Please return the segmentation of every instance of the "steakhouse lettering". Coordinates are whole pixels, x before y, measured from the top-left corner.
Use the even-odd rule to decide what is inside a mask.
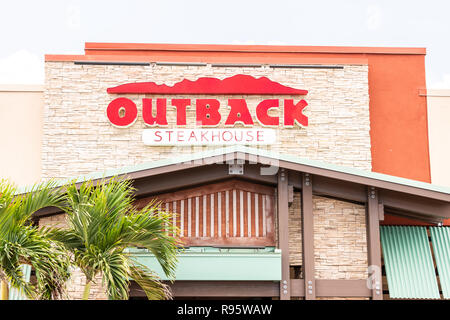
[[[276,130],[263,128],[256,129],[214,129],[144,129],[142,136],[144,144],[156,146],[175,145],[203,145],[207,144],[220,145],[228,144],[231,145],[237,144],[252,145],[266,145],[276,143]]]
[[[131,99],[121,97],[113,100],[107,107],[107,116],[110,122],[115,126],[125,128],[131,126],[136,120],[138,116],[137,106]],[[196,99],[195,105],[196,109],[196,125],[204,127],[211,127],[218,126],[222,120],[221,112],[220,111],[222,107],[217,99]],[[168,126],[167,115],[167,99],[163,98],[156,99],[156,112],[154,112],[152,99],[143,98],[142,103],[142,116],[146,125],[151,126],[163,127]],[[252,115],[249,110],[245,99],[229,99],[227,104],[230,108],[224,124],[227,126],[234,126],[239,123],[245,126],[252,126],[254,123]],[[293,127],[295,123],[300,126],[308,126],[308,117],[303,114],[303,111],[308,104],[305,100],[301,100],[296,103],[291,99],[284,99],[284,120],[283,125],[289,127]],[[257,105],[255,117],[261,125],[275,127],[281,124],[279,116],[272,116],[268,114],[270,109],[279,109],[280,103],[278,99],[267,99],[262,101]],[[188,125],[186,118],[187,108],[192,105],[191,99],[172,99],[171,104],[176,110],[176,126],[184,126]]]

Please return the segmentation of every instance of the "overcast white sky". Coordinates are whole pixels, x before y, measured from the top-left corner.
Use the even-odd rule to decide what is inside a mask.
[[[271,0],[225,0],[221,1],[207,0],[157,0],[149,1],[129,0],[123,1],[107,0],[70,0],[66,1],[46,0],[34,1],[16,0],[12,1],[0,0],[0,83],[44,83],[43,57],[45,53],[60,54],[83,54],[84,42],[198,43],[221,44],[265,44],[363,46],[407,46],[427,48],[426,67],[428,88],[450,88],[450,0],[390,0],[386,1],[364,0]]]

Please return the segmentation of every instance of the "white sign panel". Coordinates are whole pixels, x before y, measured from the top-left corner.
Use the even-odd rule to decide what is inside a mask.
[[[142,135],[142,139],[145,145],[154,146],[169,146],[180,145],[184,146],[215,145],[268,145],[276,143],[276,131],[272,129],[266,129],[262,128],[254,129],[215,129],[206,128],[202,129],[144,129]]]

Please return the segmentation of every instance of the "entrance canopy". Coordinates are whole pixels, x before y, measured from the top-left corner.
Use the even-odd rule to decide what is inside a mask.
[[[171,158],[79,177],[77,183],[90,179],[96,181],[115,176],[131,179],[136,190],[137,205],[153,198],[160,198],[164,207],[180,212],[180,228],[190,249],[180,256],[182,267],[177,275],[177,286],[208,292],[208,296],[219,296],[225,291],[217,288],[219,281],[228,291],[233,281],[234,294],[240,296],[249,282],[257,283],[257,296],[279,296],[281,300],[293,297],[304,297],[309,300],[318,297],[371,297],[375,299],[383,299],[382,278],[382,254],[380,246],[380,224],[388,214],[411,218],[431,224],[441,225],[444,220],[450,218],[450,189],[422,182],[304,159],[293,156],[243,147],[233,147],[186,155],[178,154]],[[369,290],[366,279],[348,280],[332,279],[316,279],[315,274],[313,196],[325,197],[366,206],[367,265],[377,267],[373,285]],[[400,233],[386,234],[391,229],[382,229],[383,254],[389,283],[394,297],[405,297],[411,288],[417,291],[416,284],[433,286],[427,293],[426,298],[435,298],[438,294],[432,275],[432,269],[423,232],[418,241],[404,241]],[[302,220],[301,236],[302,246],[302,266],[303,278],[291,278],[289,255],[289,205],[293,203],[294,193],[301,193],[301,209],[290,207]],[[416,248],[420,242],[427,254],[411,258],[412,263],[419,261],[424,262],[422,269],[414,269],[407,285],[395,286],[401,279],[402,273],[398,271],[409,266],[398,262],[399,257],[408,253],[409,247]],[[449,250],[442,251],[442,241],[433,240],[436,245],[436,258],[442,279],[448,282],[444,261]],[[144,252],[135,252],[139,262],[157,269],[151,256]],[[36,219],[59,213],[58,208],[47,208],[36,212]],[[427,271],[431,280],[424,283],[413,279]],[[268,266],[260,274],[252,273],[255,264]],[[220,268],[234,264],[246,265],[246,269]],[[191,272],[200,265],[207,268],[200,272]],[[274,234],[263,226],[274,225]],[[418,294],[413,293],[414,298],[422,298]],[[277,248],[272,253],[267,247]],[[228,221],[224,216],[234,217]]]

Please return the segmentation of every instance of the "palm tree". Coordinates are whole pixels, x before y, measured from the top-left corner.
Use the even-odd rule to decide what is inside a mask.
[[[88,299],[91,285],[97,275],[102,275],[102,281],[106,286],[108,299],[128,299],[130,279],[136,281],[145,292],[149,299],[162,299],[171,298],[170,292],[152,271],[134,261],[132,256],[126,249],[130,247],[143,247],[153,253],[167,276],[172,276],[176,265],[177,241],[170,234],[176,230],[170,223],[169,214],[164,212],[157,212],[158,208],[156,203],[151,203],[141,209],[137,209],[134,205],[134,191],[129,180],[118,180],[114,178],[108,181],[101,181],[95,187],[92,181],[83,182],[78,188],[75,183],[68,184],[66,192],[67,198],[67,206],[64,210],[67,214],[68,229],[53,230],[53,238],[62,243],[71,254],[72,263],[80,269],[87,279],[82,299]]]
[[[5,180],[0,180],[0,278],[2,285],[2,300],[8,300],[8,282],[14,287],[23,291],[29,298],[46,299],[57,298],[61,296],[64,288],[64,284],[68,277],[68,260],[62,248],[50,240],[48,230],[39,228],[32,224],[31,217],[39,209],[51,206],[62,207],[64,199],[59,189],[55,188],[55,182],[50,182],[34,186],[28,193],[20,194],[14,185]],[[29,283],[24,280],[21,265],[28,264],[32,266],[36,272],[36,283]]]

